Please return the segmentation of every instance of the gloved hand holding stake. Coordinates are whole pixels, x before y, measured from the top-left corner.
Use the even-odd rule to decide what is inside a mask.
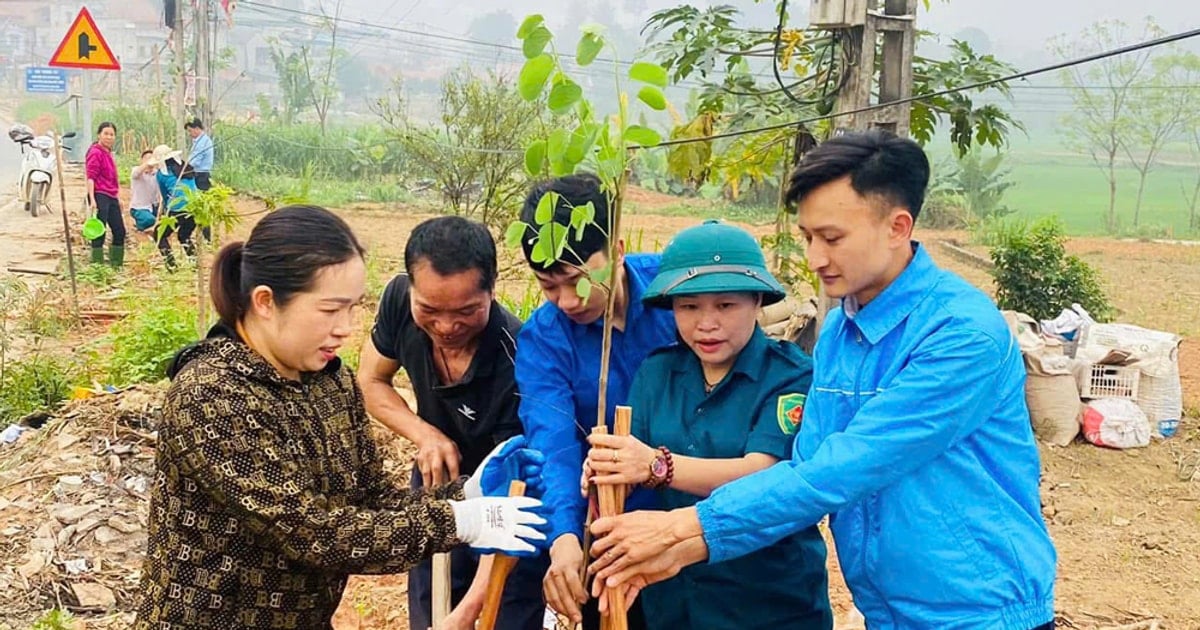
[[[526,448],[527,443],[524,436],[516,436],[498,445],[484,460],[464,485],[465,501],[450,501],[454,510],[459,539],[481,553],[501,553],[517,556],[535,556],[541,551],[532,543],[546,541],[549,525],[545,518],[546,510],[536,497],[541,496],[545,486],[541,474],[545,459],[539,451]],[[524,482],[527,496],[515,497],[506,496],[512,481]]]
[[[527,444],[525,436],[516,436],[501,443],[488,454],[472,476],[466,482],[463,489],[467,499],[474,499],[486,496],[491,497],[507,497],[510,481],[521,481],[525,483],[527,497],[541,497],[545,487],[541,474],[545,461],[544,455],[539,451],[526,448]]]
[[[545,509],[540,500],[530,497],[485,497],[450,502],[454,512],[459,539],[481,554],[499,553],[521,557],[533,557],[541,552],[535,544],[546,540],[549,523],[544,517]]]

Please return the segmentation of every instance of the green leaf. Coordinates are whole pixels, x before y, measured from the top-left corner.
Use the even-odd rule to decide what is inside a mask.
[[[592,282],[586,277],[584,277],[579,279],[576,285],[576,290],[577,296],[584,300],[586,302],[590,297],[592,290]]]
[[[590,102],[585,99],[581,99],[578,104],[577,111],[580,122],[591,122],[594,117],[594,111]]]
[[[632,142],[643,147],[649,147],[657,145],[661,142],[661,135],[656,131],[647,127],[636,125],[632,125],[626,129],[624,137],[627,141]]]
[[[552,261],[560,259],[556,241],[556,232],[561,233],[566,230],[552,222],[548,222],[539,228],[538,239],[536,248],[541,250],[543,261]]]
[[[565,129],[559,128],[552,131],[548,138],[547,151],[548,159],[552,164],[556,162],[563,162],[569,143],[570,133]]]
[[[516,34],[517,38],[522,40],[526,39],[531,32],[537,27],[543,25],[544,21],[544,17],[539,14],[533,14],[528,16],[527,16],[520,26]]]
[[[513,249],[517,248],[521,246],[521,240],[528,229],[528,225],[518,220],[511,222],[506,230],[504,240],[506,247]]]
[[[546,192],[540,199],[535,212],[535,222],[543,227],[552,221],[555,210],[558,200],[558,194],[553,192]]]
[[[603,38],[597,33],[585,32],[577,44],[576,59],[579,66],[585,67],[591,64],[596,58],[603,48],[604,44]]]
[[[542,54],[526,61],[518,77],[518,90],[523,98],[527,101],[535,101],[541,94],[548,78],[554,67],[554,60],[549,54]]]
[[[570,143],[565,154],[565,159],[575,164],[577,164],[585,160],[592,149],[602,128],[594,123],[585,123],[575,130],[571,135]]]
[[[548,262],[550,258],[547,252],[547,248],[543,246],[543,242],[539,238],[531,251],[531,261],[537,264],[543,264]]]
[[[644,86],[638,93],[638,99],[654,110],[661,111],[666,109],[666,100],[663,94],[658,88],[651,86]]]
[[[547,28],[539,25],[532,30],[524,40],[523,45],[523,50],[524,56],[528,59],[532,59],[544,53],[546,47],[552,39],[552,34]]]
[[[588,203],[582,206],[577,206],[572,209],[571,222],[572,227],[576,230],[576,239],[581,240],[588,225],[594,222],[595,216],[595,208],[593,203],[589,201]]]
[[[609,283],[612,274],[613,266],[611,261],[604,266],[598,269],[592,270],[589,274],[589,276],[593,282],[601,285]]]
[[[663,88],[667,87],[668,81],[668,73],[664,68],[656,64],[645,62],[636,62],[631,67],[629,73],[630,78],[637,81]]]
[[[540,175],[544,170],[546,159],[547,145],[545,140],[539,140],[530,144],[525,151],[524,159],[525,169],[530,176],[536,177]]]
[[[548,107],[554,113],[559,115],[566,114],[582,97],[582,88],[576,83],[567,78],[563,77],[562,81],[556,81],[550,92],[548,100]]]

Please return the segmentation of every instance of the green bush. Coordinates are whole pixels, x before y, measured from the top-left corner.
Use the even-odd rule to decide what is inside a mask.
[[[80,373],[77,365],[69,359],[43,353],[34,353],[9,366],[5,371],[0,387],[0,420],[10,422],[35,411],[53,407],[67,398],[73,385]]]
[[[114,149],[115,153],[132,155],[136,161],[143,150],[149,150],[160,144],[173,144],[177,134],[177,129],[183,122],[177,121],[163,95],[157,95],[145,106],[119,104],[101,109],[94,114],[93,119],[98,124],[103,121],[114,123],[117,129],[117,141]]]
[[[1110,321],[1114,312],[1101,286],[1098,272],[1077,257],[1066,253],[1063,226],[1056,218],[1046,218],[1028,226],[1022,225],[1006,230],[991,251],[991,257],[995,267],[992,272],[997,289],[996,296],[1000,309],[1020,311],[1040,320],[1055,318],[1063,310],[1076,303],[1080,304],[1098,321]]]
[[[189,292],[189,279],[185,274],[176,279],[163,280],[150,295],[131,295],[125,305],[131,314],[113,325],[104,337],[99,340],[96,355],[107,384],[117,386],[156,381],[166,377],[166,368],[176,352],[197,339],[195,324],[197,313]]]

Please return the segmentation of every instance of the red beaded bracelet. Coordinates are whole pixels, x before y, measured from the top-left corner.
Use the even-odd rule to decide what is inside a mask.
[[[674,477],[674,466],[672,454],[666,446],[659,446],[660,455],[650,464],[650,477],[644,485],[650,488],[658,488],[670,485]]]

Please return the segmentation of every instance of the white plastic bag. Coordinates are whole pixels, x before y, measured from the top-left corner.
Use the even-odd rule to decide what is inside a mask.
[[[1134,401],[1126,399],[1104,398],[1090,401],[1084,409],[1081,420],[1083,433],[1086,439],[1095,445],[1119,449],[1135,448],[1149,446],[1151,431],[1147,416]]]

